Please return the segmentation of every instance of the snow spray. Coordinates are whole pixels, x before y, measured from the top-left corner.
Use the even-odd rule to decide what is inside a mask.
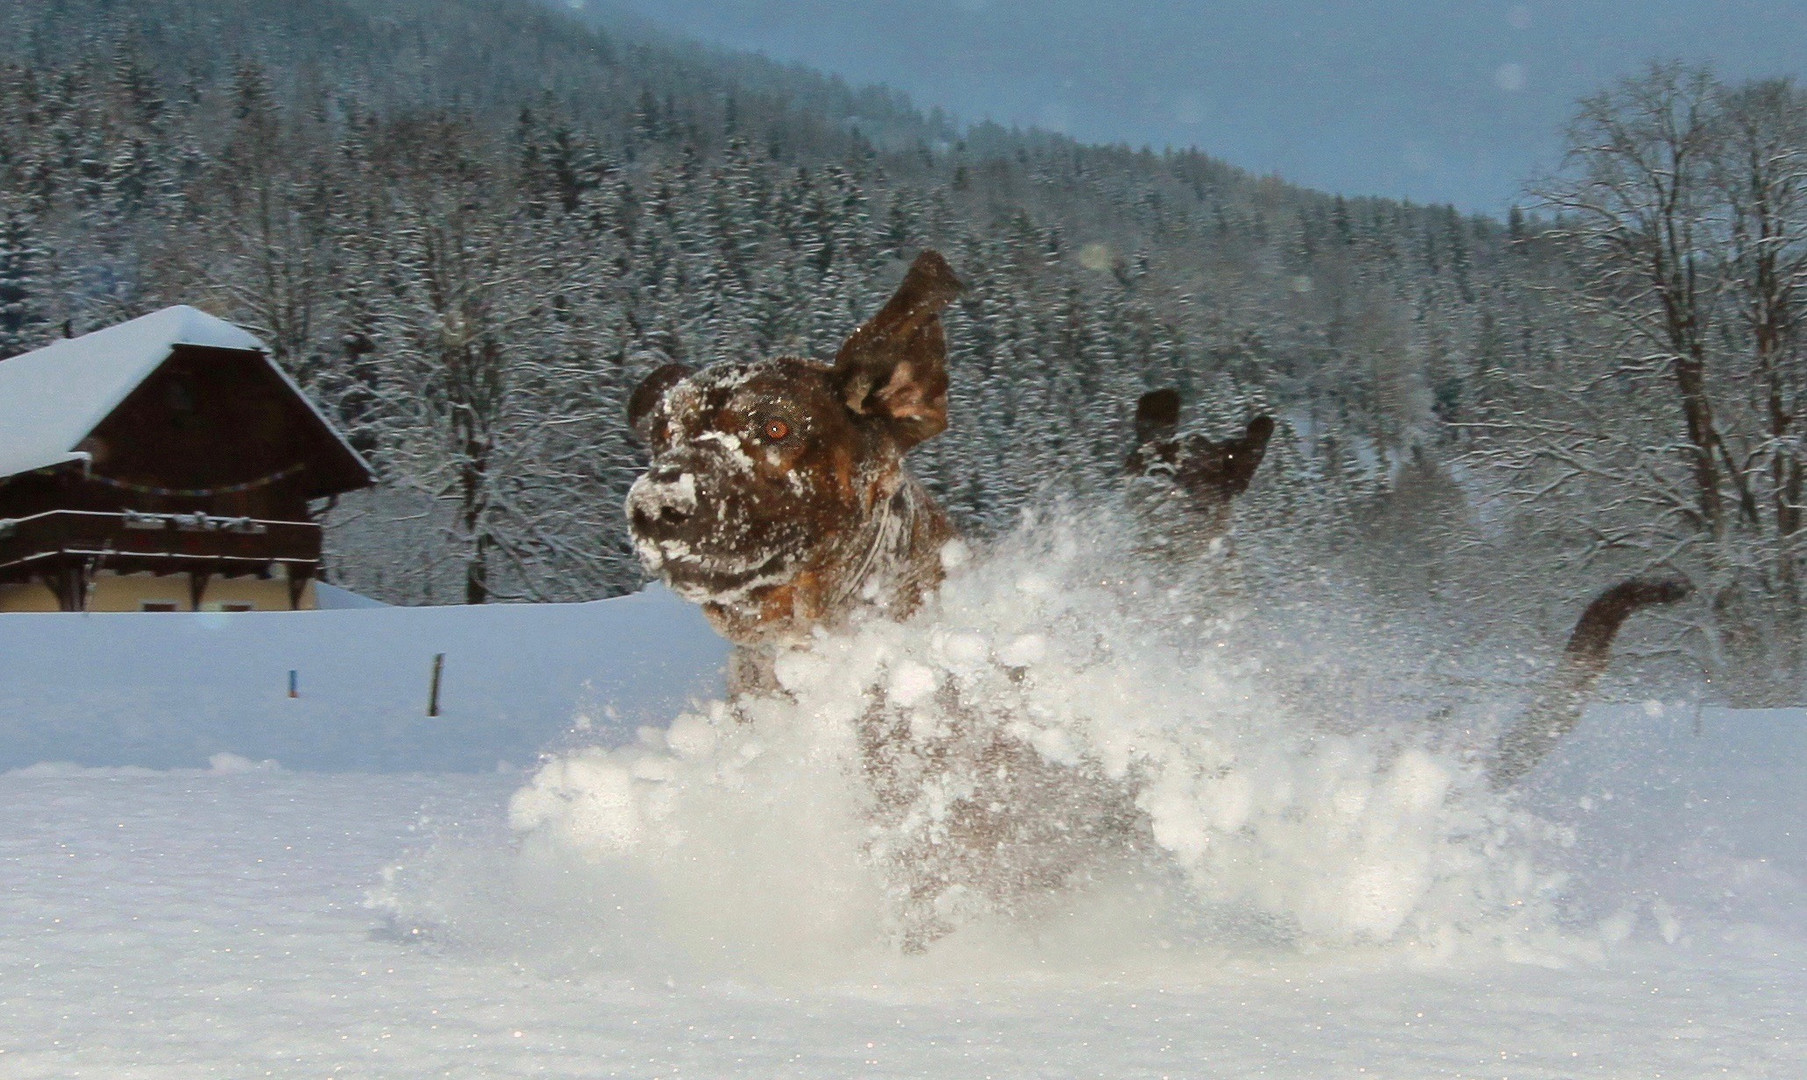
[[[857,743],[859,721],[876,707],[902,711],[909,730],[926,737],[953,724],[991,723],[1050,763],[1123,785],[1146,820],[1147,850],[1095,859],[1096,869],[1050,895],[1005,905],[934,898],[948,931],[930,951],[958,950],[1003,935],[1042,934],[1092,904],[1090,937],[1168,948],[1178,933],[1208,944],[1316,949],[1355,946],[1405,947],[1447,956],[1463,945],[1539,934],[1562,877],[1540,870],[1535,854],[1553,832],[1481,784],[1474,754],[1439,746],[1423,724],[1305,715],[1267,690],[1262,656],[1225,647],[1193,605],[1223,592],[1175,587],[1171,568],[1138,565],[1113,515],[1066,514],[1028,523],[979,559],[953,557],[942,592],[908,622],[875,621],[818,639],[779,661],[780,695],[707,704],[618,748],[580,748],[550,758],[510,804],[525,857],[579,857],[651,883],[673,935],[707,942],[707,949],[792,957],[896,946],[898,894],[881,854],[905,844],[946,842],[947,807],[961,796],[959,769],[944,769],[905,814],[875,815]],[[1133,908],[1135,925],[1099,925]]]

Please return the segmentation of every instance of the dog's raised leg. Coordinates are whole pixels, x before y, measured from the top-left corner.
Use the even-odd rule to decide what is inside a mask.
[[[1217,550],[1230,529],[1232,502],[1247,490],[1276,427],[1272,418],[1263,414],[1250,419],[1242,435],[1215,441],[1199,433],[1179,435],[1181,400],[1178,390],[1167,388],[1145,393],[1138,401],[1135,418],[1136,444],[1125,461],[1125,474],[1152,482],[1134,488],[1143,518],[1175,556],[1190,557]]]
[[[1554,674],[1524,715],[1501,737],[1487,765],[1488,780],[1495,791],[1511,786],[1540,763],[1560,739],[1578,725],[1587,696],[1609,663],[1611,646],[1626,618],[1642,608],[1673,603],[1687,597],[1693,588],[1680,579],[1633,578],[1607,589],[1589,604],[1575,626]]]

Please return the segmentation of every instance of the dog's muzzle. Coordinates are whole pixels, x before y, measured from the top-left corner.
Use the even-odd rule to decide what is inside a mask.
[[[694,472],[670,465],[656,465],[631,486],[626,503],[630,534],[643,566],[687,598],[700,601],[718,600],[780,576],[786,560],[780,552],[746,545],[743,530],[723,520],[721,503],[705,499]]]
[[[656,466],[637,479],[630,489],[626,505],[631,530],[637,540],[668,540],[677,538],[688,525],[697,511],[698,504],[695,475],[675,466]]]

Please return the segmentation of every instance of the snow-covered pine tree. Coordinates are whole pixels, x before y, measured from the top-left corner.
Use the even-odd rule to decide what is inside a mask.
[[[33,216],[22,209],[0,206],[0,360],[27,351],[43,343],[48,323],[41,269],[46,253],[37,240]]]

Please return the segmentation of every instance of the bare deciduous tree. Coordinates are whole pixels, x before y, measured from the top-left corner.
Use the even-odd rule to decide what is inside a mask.
[[[600,540],[611,531],[601,520],[572,520],[618,513],[611,492],[629,454],[598,363],[605,330],[577,298],[601,292],[605,249],[600,238],[583,235],[571,218],[530,215],[489,172],[472,133],[452,121],[399,130],[388,278],[395,293],[386,321],[393,354],[384,370],[391,425],[386,463],[407,483],[447,508],[445,527],[462,558],[465,602],[541,598],[589,579],[600,592],[623,553]]]
[[[1566,170],[1538,191],[1556,221],[1541,236],[1565,253],[1572,276],[1553,285],[1569,309],[1572,334],[1535,363],[1494,367],[1491,413],[1479,427],[1482,457],[1499,465],[1508,491],[1578,551],[1582,561],[1623,569],[1678,568],[1702,587],[1707,617],[1699,621],[1712,665],[1750,677],[1749,693],[1780,684],[1801,666],[1799,396],[1802,360],[1798,330],[1807,258],[1807,99],[1787,81],[1727,88],[1704,69],[1662,63],[1582,102],[1570,131]]]

